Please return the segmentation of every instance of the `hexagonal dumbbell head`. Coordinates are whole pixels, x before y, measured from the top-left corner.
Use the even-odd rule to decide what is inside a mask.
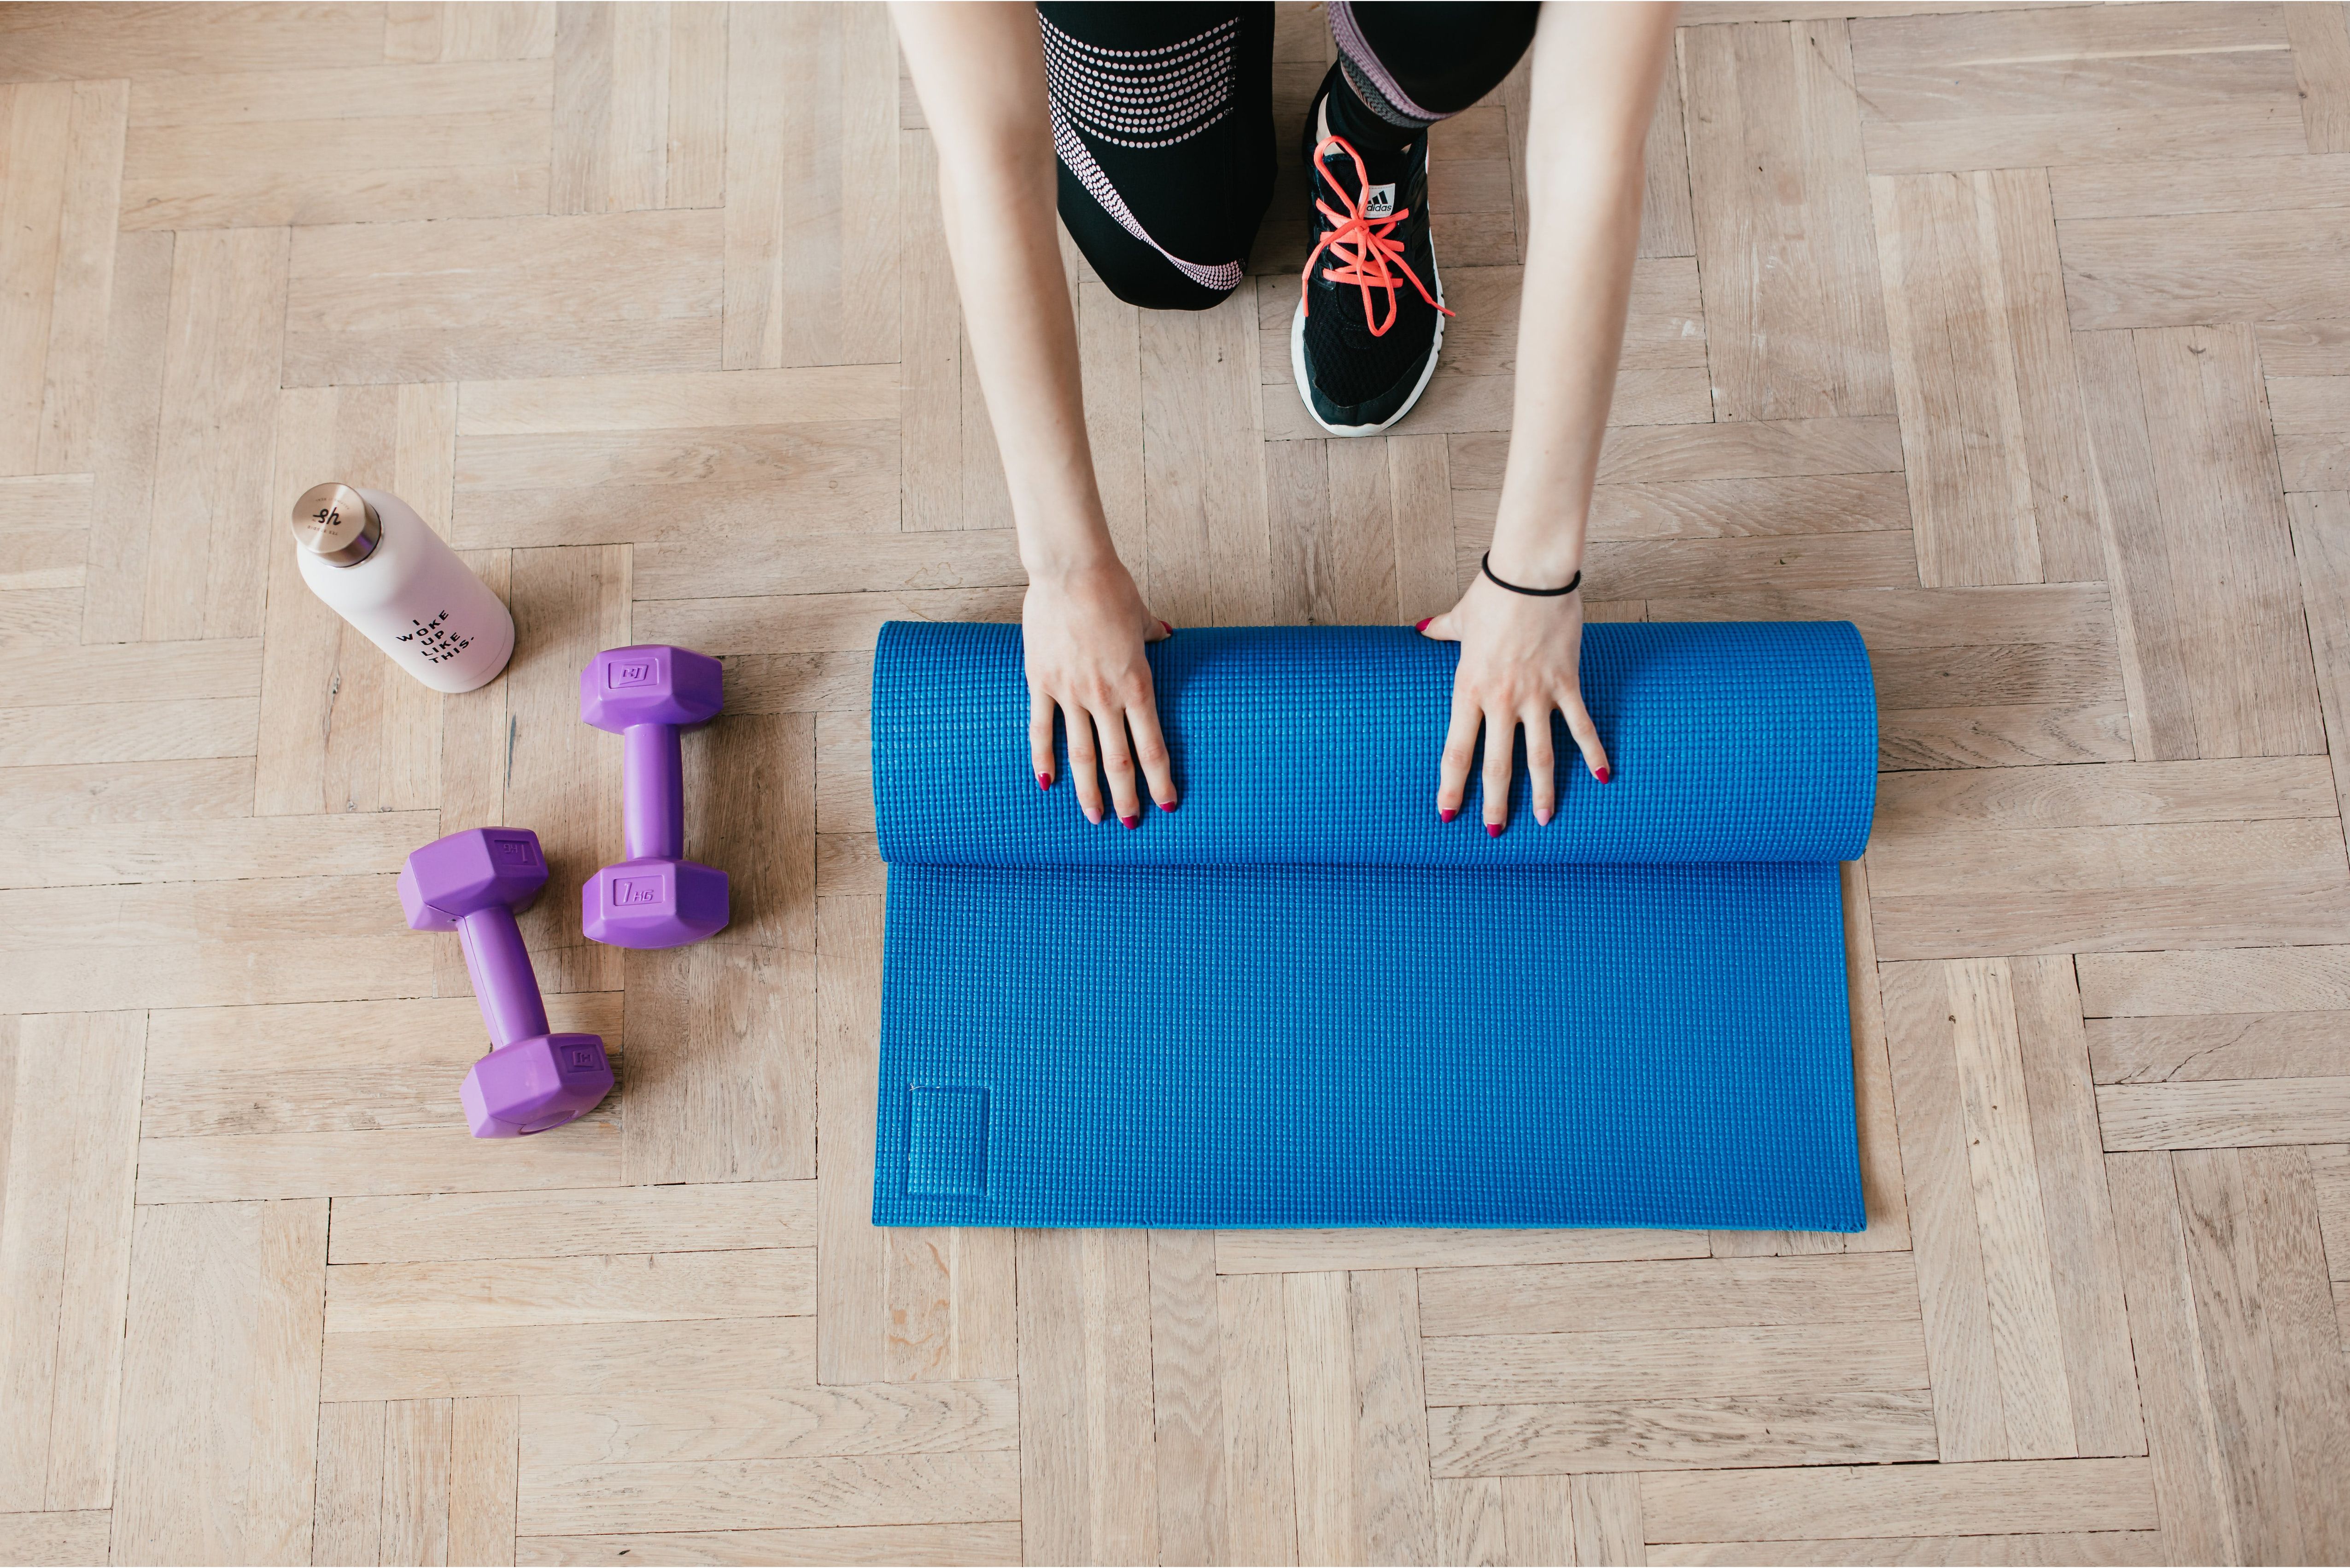
[[[500,1047],[474,1064],[461,1088],[461,1098],[473,1136],[488,1138],[525,1136],[559,1127],[592,1110],[613,1089],[614,1076],[598,1036],[584,1033],[541,1034]]]
[[[723,705],[723,667],[718,659],[691,650],[666,645],[639,645],[599,651],[583,670],[580,683],[581,720],[607,732],[622,732],[634,725],[659,723],[684,726],[702,722],[717,715]]]
[[[701,940],[723,928],[729,920],[729,880],[725,872],[690,860],[644,857],[605,866],[582,888],[583,932],[592,941],[632,949],[665,949]]]
[[[452,930],[462,917],[498,905],[518,911],[527,908],[548,879],[548,870],[536,836],[529,830],[493,827],[454,833],[416,850],[410,856],[397,881],[402,909],[411,929]]]

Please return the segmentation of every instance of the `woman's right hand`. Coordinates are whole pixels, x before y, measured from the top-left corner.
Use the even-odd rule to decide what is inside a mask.
[[[1100,780],[1107,774],[1114,812],[1129,830],[1139,825],[1137,763],[1159,809],[1172,811],[1179,805],[1169,754],[1156,715],[1154,684],[1143,644],[1168,637],[1171,628],[1151,615],[1129,573],[1115,558],[1103,565],[1031,578],[1023,610],[1024,653],[1032,702],[1030,731],[1033,766],[1041,788],[1054,784],[1055,710],[1066,724],[1070,769],[1084,815],[1096,825],[1105,817]]]

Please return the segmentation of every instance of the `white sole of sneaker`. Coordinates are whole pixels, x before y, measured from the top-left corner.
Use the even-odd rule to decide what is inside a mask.
[[[1304,359],[1303,338],[1306,316],[1303,299],[1292,317],[1291,347],[1294,382],[1310,419],[1329,434],[1347,438],[1381,433],[1409,413],[1426,389],[1440,360],[1446,317],[1440,314],[1436,317],[1434,340],[1419,377],[1410,394],[1394,414],[1381,423],[1355,426],[1334,425],[1325,421],[1315,409]],[[1431,254],[1430,272],[1437,303],[1444,303],[1440,269]]]

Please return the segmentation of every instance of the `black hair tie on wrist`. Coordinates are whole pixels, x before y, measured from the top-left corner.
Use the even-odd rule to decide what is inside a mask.
[[[1497,586],[1511,592],[1531,597],[1562,597],[1575,592],[1580,584],[1581,573],[1578,569],[1565,587],[1551,588],[1529,587],[1512,583],[1499,577],[1490,567],[1490,550],[1481,559],[1481,570],[1484,576]]]

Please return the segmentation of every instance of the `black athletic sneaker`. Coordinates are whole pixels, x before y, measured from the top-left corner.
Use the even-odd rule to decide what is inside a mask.
[[[1312,231],[1315,246],[1301,281],[1301,301],[1292,327],[1293,373],[1302,398],[1316,423],[1334,435],[1377,434],[1402,418],[1422,393],[1437,364],[1445,315],[1427,213],[1427,138],[1423,132],[1401,152],[1362,152],[1336,134],[1315,144],[1315,130],[1332,81],[1326,79],[1305,115],[1305,149],[1315,206]]]

